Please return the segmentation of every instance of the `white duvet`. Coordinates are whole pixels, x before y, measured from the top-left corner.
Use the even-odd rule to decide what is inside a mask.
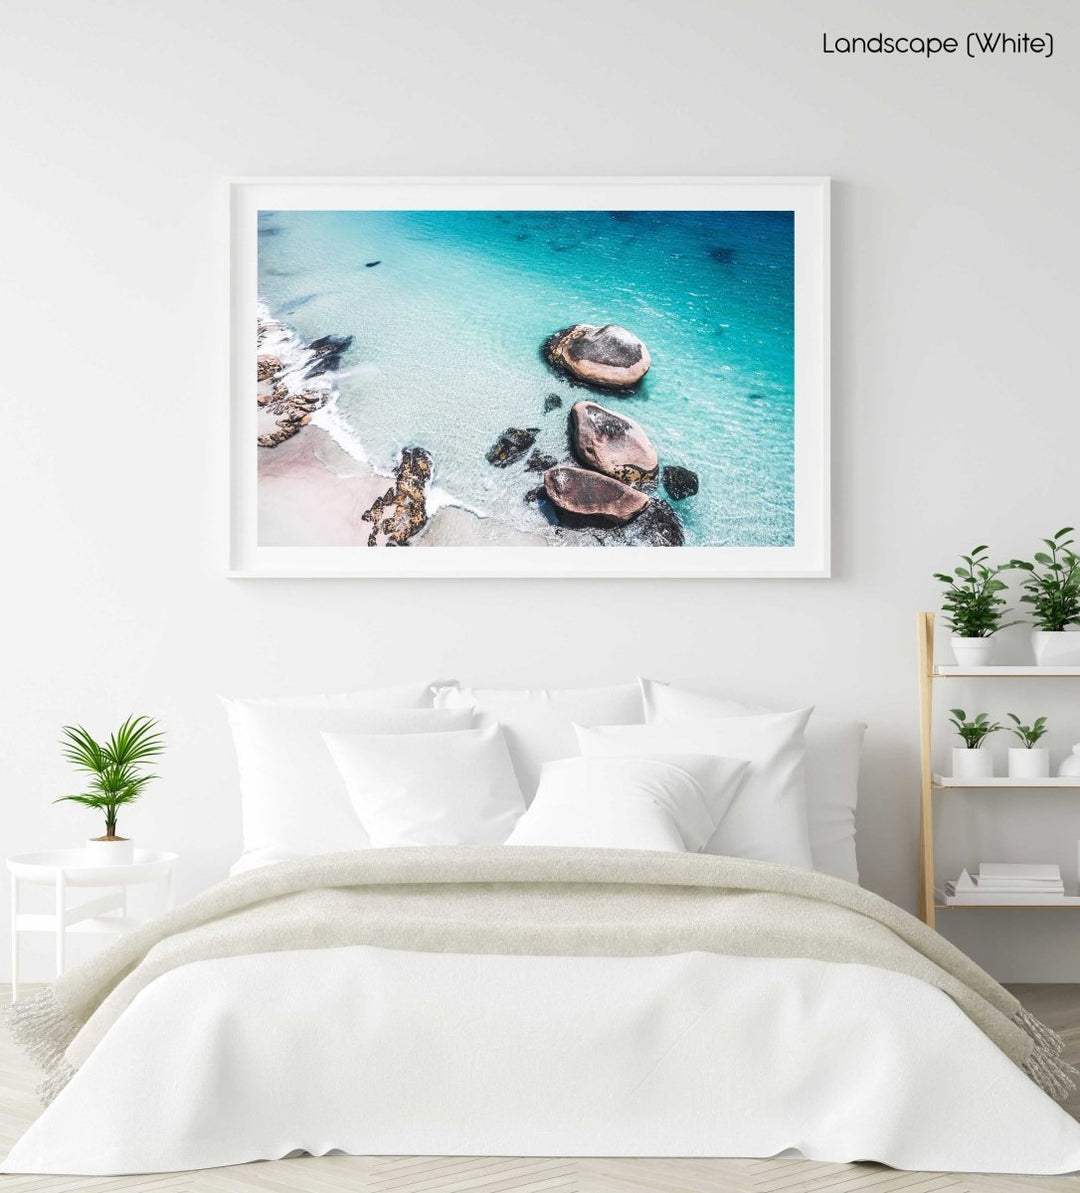
[[[202,1168],[335,1149],[357,1154],[768,1157],[789,1149],[826,1162],[873,1160],[901,1168],[1051,1174],[1080,1170],[1080,1127],[991,1043],[943,993],[913,978],[861,965],[707,955],[613,958],[431,954],[362,947],[258,954],[190,964],[158,978],[139,994],[65,1089],[13,1149],[0,1171],[23,1173],[121,1174]]]

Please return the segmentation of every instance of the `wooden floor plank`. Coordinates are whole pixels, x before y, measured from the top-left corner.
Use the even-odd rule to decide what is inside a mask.
[[[770,1159],[642,1159],[626,1158],[362,1157],[330,1155],[267,1161],[205,1171],[117,1178],[0,1176],[0,1193],[355,1193],[835,1193],[1080,1193],[1080,1178],[900,1172],[874,1164],[825,1164],[785,1157]],[[0,1029],[0,1153],[5,1152],[40,1112],[33,1090],[39,1076]],[[1068,1059],[1080,1064],[1080,985],[1029,985],[1011,987],[1028,1009],[1062,1035]],[[1064,1107],[1080,1120],[1079,1090]],[[0,1000],[10,998],[10,988],[0,985]]]

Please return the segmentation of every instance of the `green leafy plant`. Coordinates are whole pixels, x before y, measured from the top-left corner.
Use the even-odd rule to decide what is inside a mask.
[[[1025,748],[1032,749],[1047,732],[1046,723],[1048,719],[1044,716],[1038,717],[1031,726],[1023,724],[1017,715],[1009,712],[1008,716],[1014,723],[1014,727],[1008,727],[1008,731],[1019,739]]]
[[[1003,727],[1000,723],[995,722],[991,723],[986,713],[978,713],[973,720],[968,721],[966,712],[961,709],[951,709],[950,721],[968,749],[977,749],[981,747],[988,736],[993,733],[1000,731]]]
[[[970,554],[961,556],[961,564],[951,573],[934,573],[934,578],[947,586],[942,605],[946,624],[955,636],[969,638],[987,638],[1006,626],[1001,623],[1008,604],[1000,594],[1009,586],[998,577],[1006,565],[996,566],[988,563],[987,545],[972,547]]]
[[[143,770],[149,761],[164,751],[164,735],[157,731],[157,721],[147,716],[130,716],[103,744],[96,741],[87,730],[80,726],[63,726],[60,744],[64,758],[90,777],[86,791],[61,797],[53,802],[72,801],[104,812],[106,826],[105,839],[116,839],[117,815],[120,808],[137,800],[147,784],[157,776]]]
[[[1045,631],[1057,632],[1064,631],[1069,625],[1080,624],[1080,558],[1073,550],[1074,540],[1068,536],[1073,533],[1073,527],[1064,527],[1051,538],[1042,540],[1048,551],[1035,553],[1033,561],[1013,559],[1008,566],[1026,572],[1028,577],[1022,583],[1024,595],[1019,598],[1022,603],[1032,606],[1033,620],[1036,627]]]

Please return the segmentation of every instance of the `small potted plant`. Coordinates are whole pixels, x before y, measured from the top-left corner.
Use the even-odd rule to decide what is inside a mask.
[[[90,776],[86,791],[61,797],[54,802],[72,801],[102,811],[105,817],[105,835],[87,840],[87,859],[94,865],[128,865],[134,860],[134,842],[117,835],[117,815],[120,808],[137,800],[148,783],[158,776],[144,771],[145,764],[164,751],[163,735],[156,731],[157,721],[147,716],[131,716],[103,743],[99,743],[81,726],[62,726],[61,748],[65,759]]]
[[[1036,745],[1047,733],[1046,716],[1037,717],[1031,725],[1024,725],[1016,714],[1010,712],[1008,716],[1014,724],[1007,730],[1021,741],[1021,747],[1010,747],[1008,754],[1008,772],[1010,777],[1024,779],[1044,778],[1049,776],[1049,749]]]
[[[965,780],[979,780],[993,777],[993,759],[991,753],[981,749],[989,735],[1003,729],[1001,724],[989,721],[988,714],[979,712],[970,722],[964,709],[952,709],[950,721],[965,745],[953,748],[953,778]]]
[[[951,645],[958,664],[962,667],[976,667],[988,665],[992,654],[992,635],[1005,626],[1001,623],[1006,611],[1006,602],[1000,594],[1007,589],[1007,584],[998,578],[1004,567],[989,565],[986,544],[972,549],[970,554],[961,556],[961,565],[954,569],[954,574],[935,573],[934,578],[947,586],[942,605],[946,624],[952,632]]]
[[[1034,627],[1032,635],[1036,664],[1044,666],[1080,666],[1080,635],[1070,629],[1080,625],[1080,558],[1073,550],[1072,527],[1064,527],[1051,538],[1042,540],[1048,551],[1035,553],[1033,561],[1012,560],[1009,566],[1023,571],[1027,574],[1022,586],[1024,594],[1019,601],[1032,607]]]

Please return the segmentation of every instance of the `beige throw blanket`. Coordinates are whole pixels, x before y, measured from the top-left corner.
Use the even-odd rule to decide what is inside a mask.
[[[915,977],[943,990],[965,1014],[1045,1091],[1061,1100],[1074,1086],[1075,1071],[1062,1060],[1060,1039],[1026,1012],[1014,997],[945,939],[893,904],[842,880],[774,864],[715,856],[621,850],[487,846],[361,850],[276,864],[224,881],[182,906],[134,930],[11,1011],[13,1035],[48,1074],[39,1092],[47,1102],[63,1087],[138,993],[157,976],[190,962],[259,952],[362,945],[433,952],[601,956],[650,956],[696,951],[745,956],[800,958],[870,965]]]

